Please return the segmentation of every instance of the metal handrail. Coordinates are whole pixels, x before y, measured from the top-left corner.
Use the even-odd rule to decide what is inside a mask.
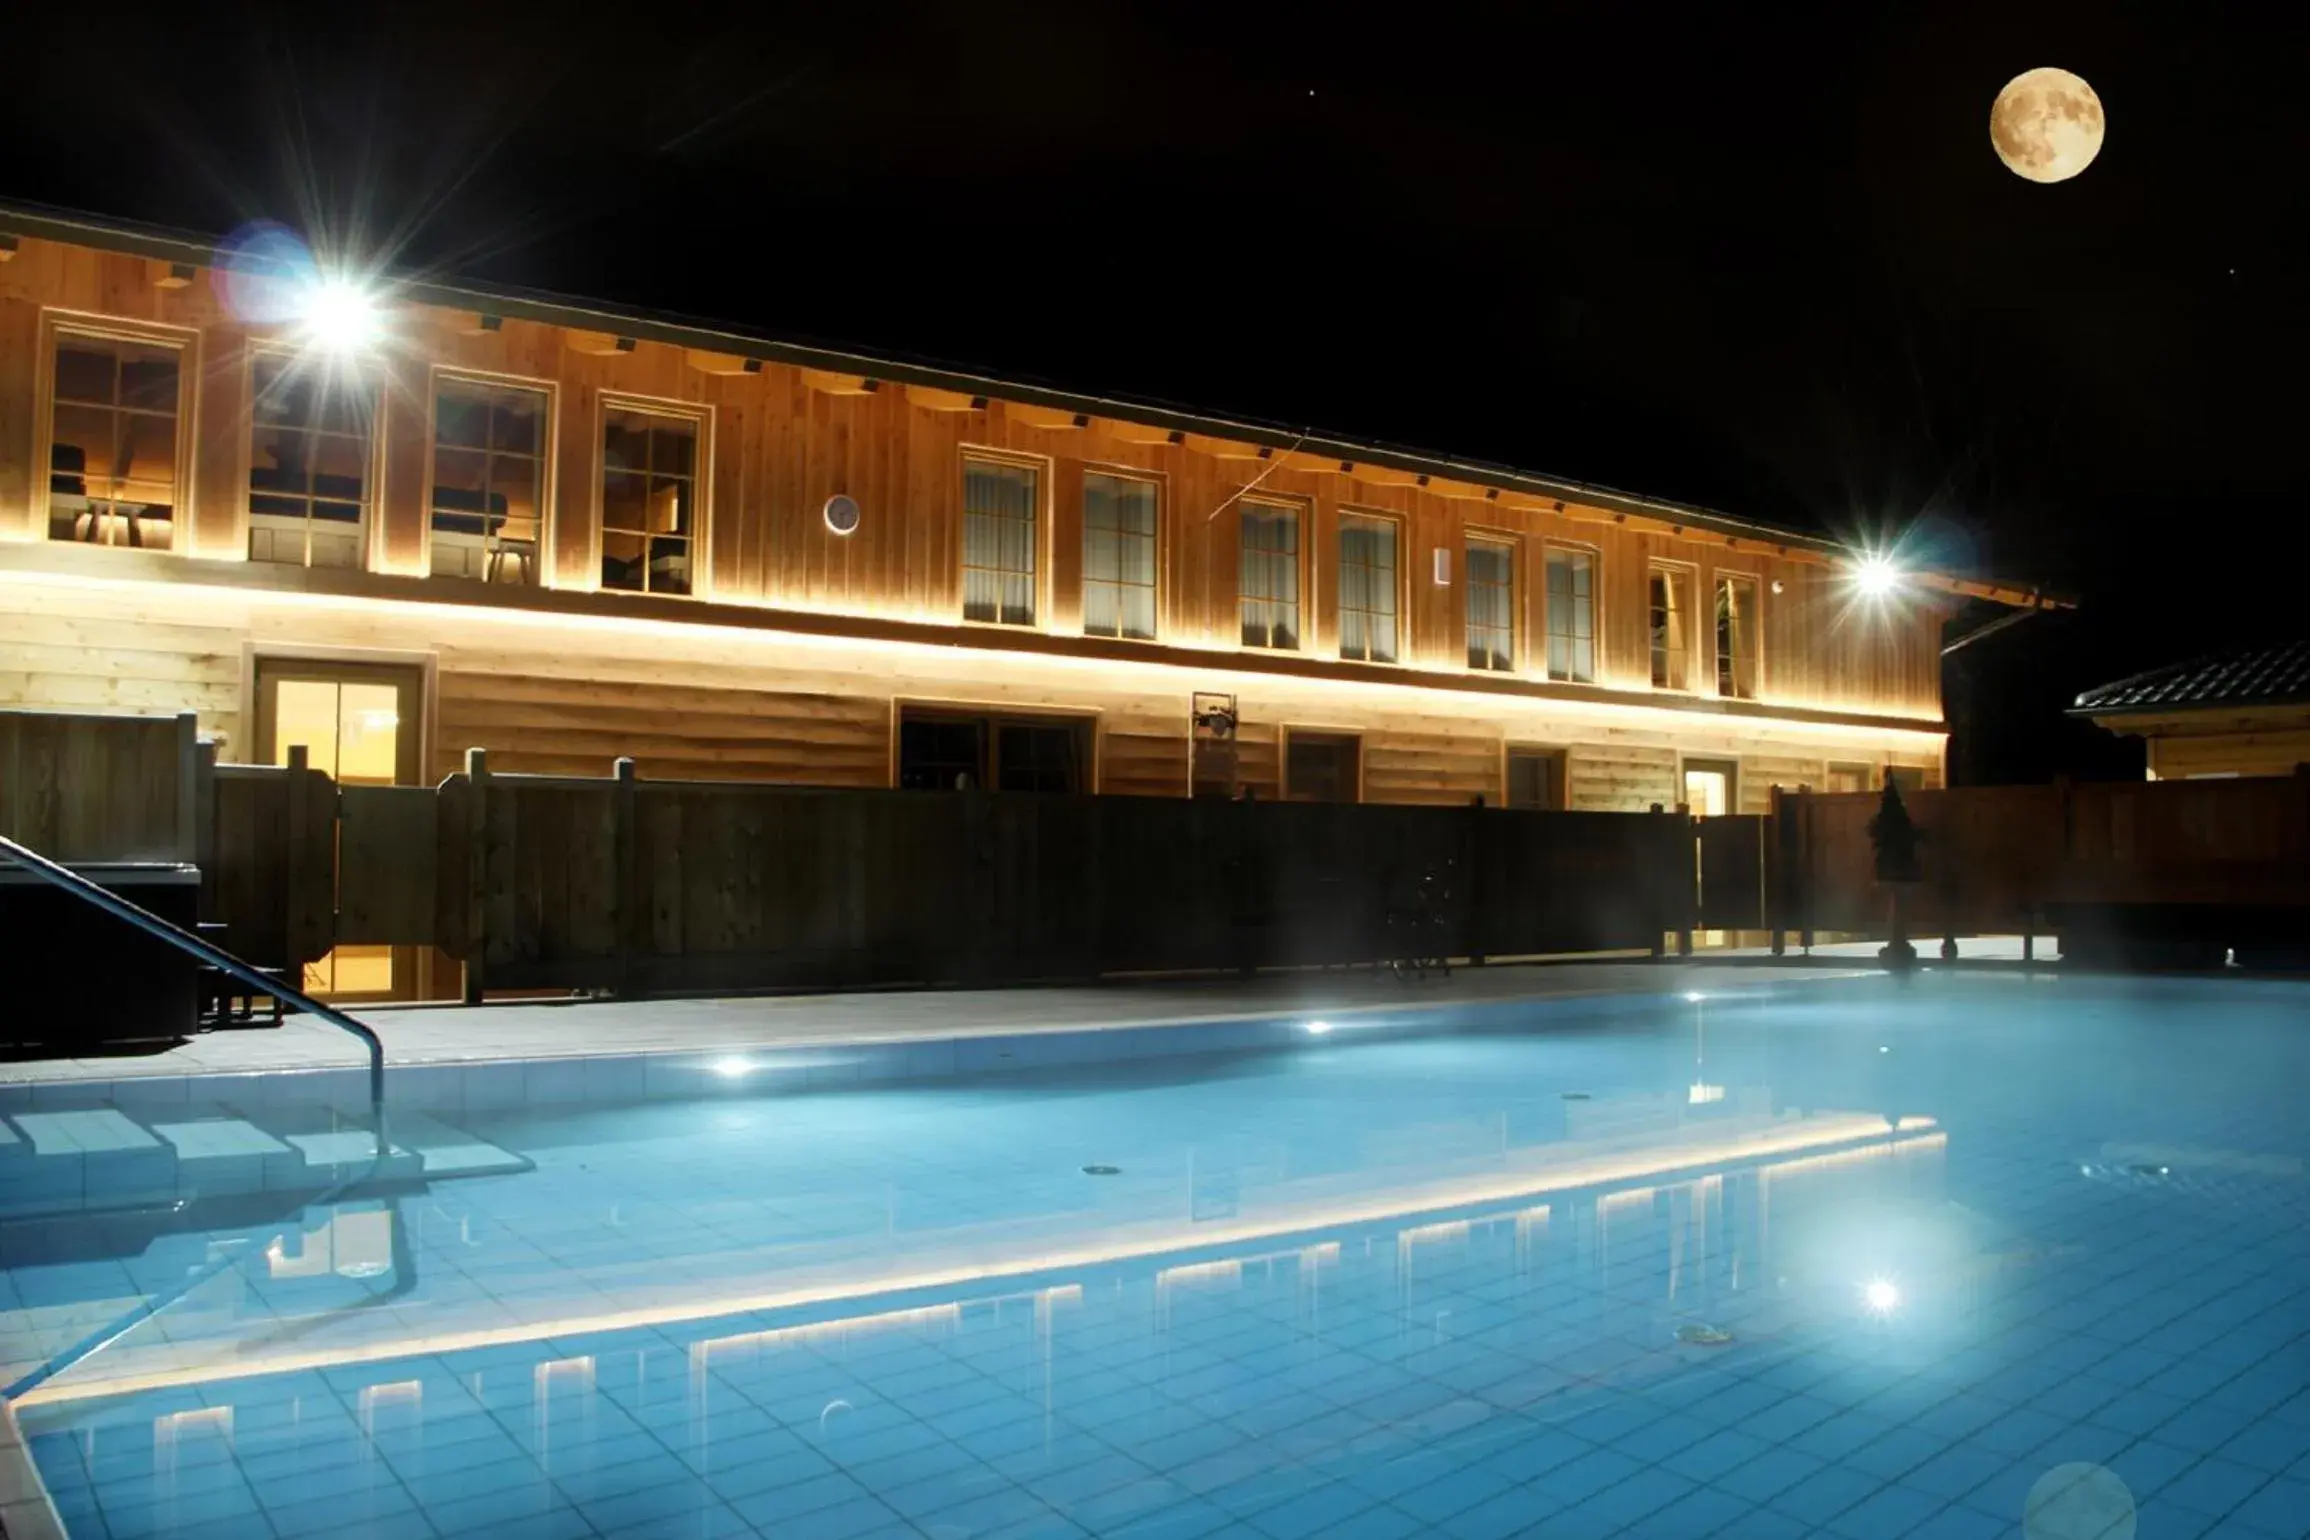
[[[153,914],[95,882],[5,836],[0,836],[0,852],[37,876],[252,987],[358,1038],[369,1054],[369,1088],[378,1161],[383,1161],[388,1153],[384,1098],[385,1065],[382,1042],[371,1028],[175,924]]]

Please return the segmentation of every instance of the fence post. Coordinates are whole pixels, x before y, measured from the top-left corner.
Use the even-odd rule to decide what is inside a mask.
[[[334,781],[311,770],[307,745],[291,744],[287,753],[287,914],[285,918],[286,962],[300,980],[304,966],[326,955],[334,941],[335,899]],[[320,796],[315,781],[326,783],[330,798]]]
[[[613,992],[622,998],[632,994],[631,972],[639,906],[636,813],[636,763],[633,758],[620,756],[613,764],[613,879],[615,883],[613,902],[615,946]]]
[[[186,712],[176,716],[177,742],[176,766],[178,779],[175,830],[175,861],[197,864],[199,848],[202,840],[200,811],[203,769],[202,747],[198,735],[197,714]]]
[[[1484,929],[1487,913],[1484,899],[1488,884],[1485,879],[1488,856],[1488,843],[1484,838],[1485,797],[1479,793],[1474,797],[1464,829],[1465,873],[1463,906],[1465,935],[1464,942],[1472,966],[1484,966],[1487,961]]]
[[[1788,832],[1786,792],[1778,783],[1770,787],[1770,806],[1764,831],[1760,873],[1765,921],[1770,934],[1770,953],[1777,957],[1785,955],[1787,939],[1786,916],[1787,889],[1785,876],[1786,844]]]
[[[1690,814],[1688,804],[1678,804],[1677,815],[1682,827],[1682,880],[1678,886],[1682,897],[1677,909],[1678,953],[1679,959],[1689,959],[1694,953],[1694,922],[1699,908],[1701,871],[1700,820]]]
[[[465,891],[467,955],[464,961],[463,1003],[473,1006],[482,1002],[485,988],[486,961],[489,824],[488,811],[489,773],[485,748],[469,747],[465,756],[465,768],[471,791],[466,857],[467,863]]]
[[[1815,909],[1814,830],[1815,808],[1813,793],[1801,788],[1798,797],[1799,816],[1796,823],[1795,838],[1798,853],[1796,890],[1800,911],[1800,948],[1808,956],[1815,945]]]

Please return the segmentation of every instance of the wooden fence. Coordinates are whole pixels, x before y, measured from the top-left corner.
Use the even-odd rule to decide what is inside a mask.
[[[287,767],[216,765],[185,719],[0,712],[0,830],[71,861],[195,860],[202,870],[202,913],[250,961],[291,970],[343,943],[439,948],[465,965],[468,991],[603,987],[622,992],[1087,978],[1105,974],[1365,963],[1417,956],[1477,957],[1659,949],[1699,927],[1809,940],[1821,932],[1882,933],[1893,895],[1875,880],[1868,827],[1878,796],[1775,791],[1770,814],[1711,818],[1396,806],[839,790],[776,785],[640,781],[627,761],[603,778],[492,774],[481,751],[437,787],[340,786],[293,754]],[[2287,778],[1954,789],[1909,794],[1924,870],[1902,901],[1914,937],[2077,931],[2115,912],[2268,941],[2310,936],[2310,773]]]

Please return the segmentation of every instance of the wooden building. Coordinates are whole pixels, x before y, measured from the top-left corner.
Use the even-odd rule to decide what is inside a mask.
[[[2082,693],[2071,710],[2114,732],[2144,739],[2149,780],[2174,780],[2289,775],[2310,762],[2310,641],[2296,641],[2231,650],[2148,671]]]
[[[312,332],[347,295],[257,273],[201,243],[56,216],[0,211],[0,705],[197,715],[227,760],[277,763],[295,741],[341,780],[432,781],[478,745],[501,770],[599,773],[624,754],[648,777],[1281,798],[1756,811],[1779,785],[1857,790],[1887,767],[1935,785],[1943,760],[1939,633],[1962,596],[2035,603],[2025,592],[1920,572],[1868,599],[1833,544],[1768,525],[1508,470],[820,351],[557,300],[419,282],[383,284],[376,336],[325,349]]]

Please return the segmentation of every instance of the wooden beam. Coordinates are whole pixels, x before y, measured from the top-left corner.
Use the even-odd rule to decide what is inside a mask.
[[[907,399],[913,404],[934,411],[967,411],[984,409],[987,398],[962,392],[915,384],[906,386]]]
[[[1436,495],[1448,498],[1479,501],[1488,499],[1491,489],[1475,483],[1431,476],[1428,480],[1426,490]]]
[[[1356,478],[1368,484],[1388,486],[1417,486],[1421,479],[1418,473],[1367,463],[1359,463],[1353,473]]]
[[[636,339],[604,332],[577,330],[572,329],[565,334],[570,351],[593,356],[605,356],[633,352],[636,347]]]
[[[1005,415],[1009,420],[1026,426],[1055,430],[1071,429],[1086,426],[1089,420],[1087,416],[1062,408],[1056,408],[1020,403],[1004,402],[1003,406]]]
[[[1174,430],[1113,419],[1101,419],[1109,434],[1120,442],[1147,445],[1167,444],[1173,441]]]
[[[873,393],[879,387],[879,382],[859,375],[838,373],[802,367],[800,373],[806,385],[813,390],[832,395],[861,395]]]
[[[170,290],[182,289],[191,285],[197,275],[197,269],[190,263],[155,260],[149,264],[154,273],[153,280],[155,287]]]
[[[1304,451],[1286,451],[1279,456],[1283,469],[1318,474],[1340,474],[1342,463],[1336,456],[1330,456]]]
[[[1238,441],[1189,432],[1185,436],[1184,442],[1189,448],[1216,458],[1230,460],[1260,460],[1268,453],[1260,446]]]
[[[690,366],[704,373],[716,375],[740,375],[746,373],[749,360],[741,355],[708,351],[699,349],[685,349],[685,356]]]

